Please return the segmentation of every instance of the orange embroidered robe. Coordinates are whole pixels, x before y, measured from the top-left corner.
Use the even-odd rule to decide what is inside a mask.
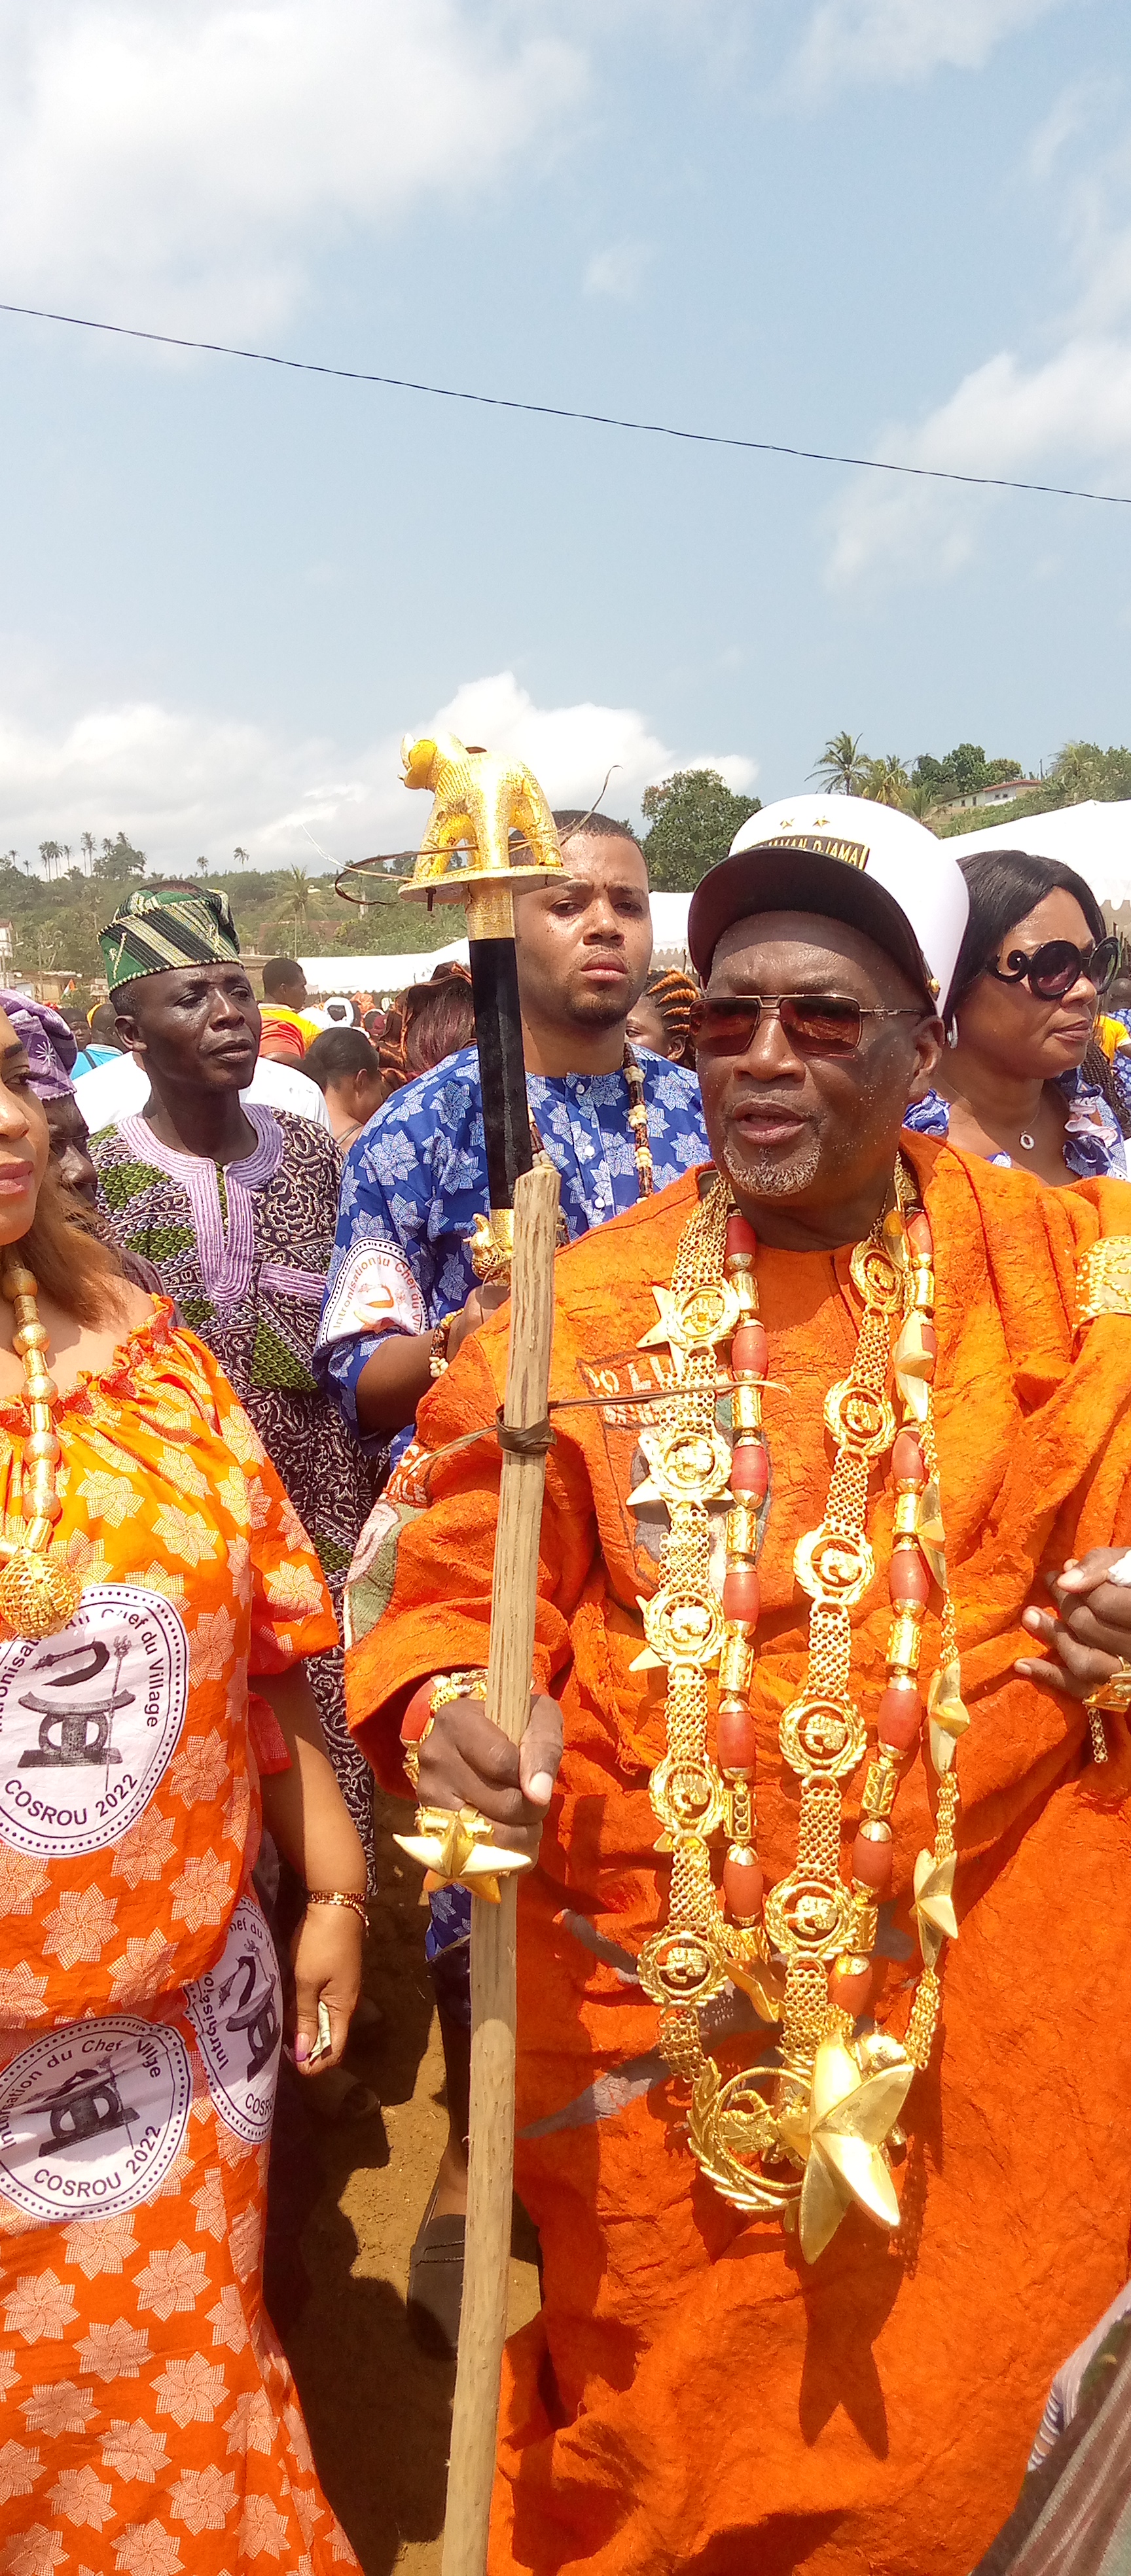
[[[171,1324],[167,1305],[120,1350],[117,1367],[59,1400],[61,1534],[88,1587],[71,1627],[44,1642],[0,1641],[0,2564],[18,2576],[82,2569],[84,2576],[239,2576],[269,2564],[320,2575],[357,2563],[319,2488],[292,2378],[262,2305],[260,2273],[267,2153],[281,2033],[278,1965],[249,1881],[259,1842],[259,1788],[249,1732],[249,1678],[276,1675],[336,1642],[336,1626],[318,1563],[253,1428],[209,1351]],[[0,1506],[18,1527],[25,1409],[0,1406]]]
[[[1106,1770],[1088,1763],[1084,1712],[1015,1675],[1024,1605],[1047,1600],[1042,1575],[1094,1544],[1126,1542],[1131,1454],[1131,1320],[1107,1316],[1076,1332],[1077,1261],[1100,1232],[1131,1235],[1131,1190],[1105,1181],[1059,1193],[916,1137],[904,1139],[924,1184],[937,1254],[936,1419],[947,1548],[972,1725],[959,1744],[958,1937],[944,1965],[943,2024],[931,2063],[907,2097],[901,2234],[893,2241],[853,2208],[811,2271],[792,2240],[731,2210],[696,2169],[657,2047],[657,2013],[633,1978],[634,1959],[666,1910],[669,1863],[658,1855],[646,1779],[663,1746],[663,1673],[630,1671],[643,1639],[637,1597],[657,1588],[657,1527],[627,1509],[639,1422],[615,1397],[649,1382],[654,1361],[633,1348],[657,1318],[652,1283],[667,1284],[697,1184],[684,1181],[563,1254],[558,1265],[552,1396],[607,1395],[606,1409],[558,1414],[542,1537],[536,1669],[565,1707],[565,1754],[538,1867],[520,1886],[517,2186],[540,2231],[546,2277],[542,2314],[508,2346],[491,2568],[613,2576],[965,2576],[1012,2505],[1052,2373],[1125,2280],[1131,2203],[1131,2042],[1125,2000],[1131,1945],[1130,1765],[1122,1720]],[[795,1541],[820,1521],[831,1463],[822,1401],[852,1359],[859,1313],[847,1257],[762,1252],[757,1275],[770,1352],[765,1417],[772,1470],[754,1698],[760,1727],[759,1846],[770,1881],[786,1874],[796,1849],[797,1786],[777,1747],[778,1718],[804,1675],[807,1606],[792,1578]],[[406,1690],[428,1672],[485,1661],[498,1463],[489,1439],[435,1465],[431,1505],[390,1540],[372,1575],[387,1611],[365,1635],[360,1598],[348,1668],[351,1721],[388,1786],[402,1789],[396,1726]],[[915,1973],[909,1900],[915,1854],[929,1842],[933,1777],[917,1755],[896,1798],[894,1903],[881,1915],[880,2022],[904,2029]],[[506,1373],[506,1313],[466,1345],[424,1409],[421,1436],[432,1450],[493,1419]],[[854,1618],[853,1686],[871,1723],[883,1681],[893,1501],[889,1461],[873,1474],[868,1523],[878,1577]],[[718,2045],[728,2072],[758,2052],[741,2035]],[[846,1787],[844,1866],[856,1821],[860,1779]],[[927,1612],[923,1679],[938,1658],[938,1617]]]

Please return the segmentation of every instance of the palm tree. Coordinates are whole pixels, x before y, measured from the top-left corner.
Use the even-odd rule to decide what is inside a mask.
[[[305,927],[318,893],[314,881],[302,867],[292,866],[287,872],[288,890],[282,909],[282,919],[293,923],[293,936],[292,955],[297,956],[297,944],[300,928]]]
[[[1082,741],[1070,741],[1062,747],[1053,768],[1053,780],[1067,803],[1072,804],[1089,800],[1102,793],[1102,755],[1098,746]]]
[[[869,764],[867,758],[861,751],[862,737],[853,737],[846,730],[827,740],[822,755],[810,776],[828,792],[852,795],[864,792],[862,782]]]
[[[903,801],[904,809],[914,818],[934,829],[930,822],[930,817],[941,801],[938,789],[923,780],[911,779]]]
[[[867,799],[889,807],[906,809],[906,802],[911,790],[911,782],[905,765],[897,754],[871,759],[866,763],[861,792]]]

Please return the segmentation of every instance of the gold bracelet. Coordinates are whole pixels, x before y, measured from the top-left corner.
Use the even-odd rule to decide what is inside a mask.
[[[448,1367],[448,1341],[452,1324],[455,1319],[455,1309],[453,1313],[444,1318],[432,1331],[429,1347],[429,1379],[434,1382],[445,1373]]]
[[[368,1912],[365,1900],[357,1894],[340,1891],[318,1891],[306,1890],[306,1906],[314,1904],[329,1905],[350,1910],[356,1914],[366,1929],[368,1928]]]
[[[485,1668],[471,1668],[441,1674],[434,1680],[431,1697],[431,1711],[433,1718],[441,1707],[461,1697],[486,1699],[487,1674]]]

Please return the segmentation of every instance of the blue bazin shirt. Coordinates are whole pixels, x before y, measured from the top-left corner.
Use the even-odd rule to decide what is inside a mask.
[[[403,1088],[375,1114],[349,1152],[343,1176],[336,1241],[313,1364],[321,1385],[334,1396],[357,1437],[356,1388],[361,1371],[386,1329],[420,1334],[462,1307],[477,1284],[465,1245],[476,1215],[489,1205],[477,1052],[471,1046]],[[561,1175],[561,1211],[571,1240],[636,1204],[638,1181],[627,1114],[630,1094],[620,1069],[603,1075],[527,1076],[528,1103],[547,1153]],[[648,1135],[657,1192],[709,1157],[696,1075],[664,1058],[637,1048],[648,1115]],[[408,1443],[410,1428],[394,1443],[394,1457]]]

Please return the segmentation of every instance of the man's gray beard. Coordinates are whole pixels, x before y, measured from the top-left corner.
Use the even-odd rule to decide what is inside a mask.
[[[805,1144],[789,1162],[758,1156],[741,1163],[727,1151],[722,1158],[726,1173],[737,1189],[759,1198],[786,1197],[806,1189],[815,1176],[820,1162],[820,1144],[814,1139]]]

